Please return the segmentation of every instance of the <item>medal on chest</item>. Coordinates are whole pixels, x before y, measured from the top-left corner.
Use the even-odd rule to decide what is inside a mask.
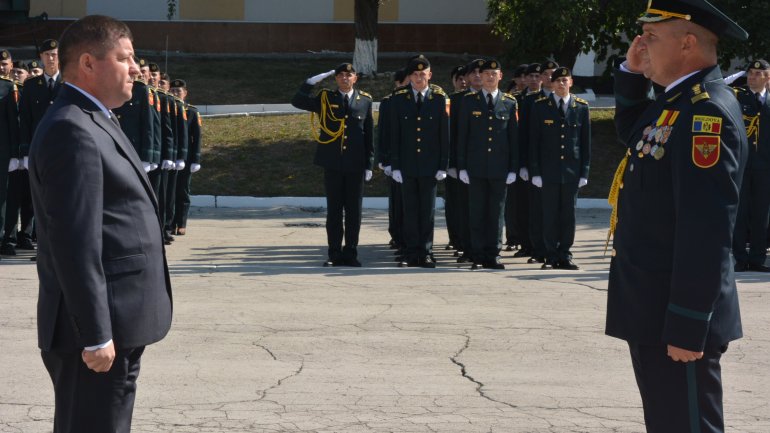
[[[649,125],[643,130],[641,138],[636,144],[635,148],[638,153],[637,155],[640,159],[646,156],[651,156],[656,160],[660,160],[665,154],[665,145],[668,141],[673,131],[673,127],[679,115],[679,111],[671,110],[664,110],[656,121]]]

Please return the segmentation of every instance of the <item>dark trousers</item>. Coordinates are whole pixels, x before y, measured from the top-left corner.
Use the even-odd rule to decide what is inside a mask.
[[[758,265],[764,264],[767,256],[767,228],[770,221],[770,171],[747,170],[744,176],[740,194],[739,207],[734,231],[733,246],[733,254],[737,263],[748,263]],[[747,253],[746,247],[747,239],[750,246]]]
[[[174,215],[174,219],[171,226],[172,230],[179,228],[185,228],[186,226],[191,200],[191,176],[190,165],[186,165],[184,169],[177,172],[176,189],[176,199]]]
[[[545,257],[546,251],[543,235],[543,220],[542,197],[542,190],[530,183],[529,192],[529,228],[530,240],[532,244],[532,256],[537,257]]]
[[[648,433],[724,433],[720,358],[726,348],[706,350],[702,359],[689,363],[676,362],[667,356],[667,345],[643,345],[635,343],[629,343],[632,362],[643,405],[645,422]]]
[[[6,203],[8,191],[8,180],[9,174],[7,170],[9,159],[7,153],[4,155],[0,155],[0,239],[1,241],[5,228]],[[6,166],[5,170],[1,169]]]
[[[54,433],[108,432],[113,433],[130,433],[131,422],[136,390],[136,383],[140,367],[140,359],[145,347],[133,349],[118,350],[111,369],[105,373],[98,373],[88,370],[79,353],[41,352],[43,361],[54,385],[55,401]]]
[[[155,170],[160,172],[159,179],[160,177],[159,185],[158,204],[159,220],[165,224],[166,218],[166,208],[165,204],[167,200],[168,193],[169,177],[169,170],[163,170],[159,168]]]
[[[14,236],[19,240],[23,238],[32,239],[33,225],[33,210],[28,172],[27,170],[19,170],[9,173],[5,218],[4,237],[5,241],[15,241]],[[17,220],[18,222],[21,215],[21,225],[17,233]]]
[[[149,180],[155,194],[156,199],[160,204],[161,184],[161,168],[157,168],[154,170],[149,172],[148,175]]]
[[[546,253],[545,258],[551,261],[557,261],[571,259],[572,255],[570,250],[574,242],[576,221],[575,214],[577,199],[578,185],[574,183],[557,184],[545,183],[541,189],[543,232],[543,242]]]
[[[166,194],[164,202],[158,204],[165,207],[165,215],[163,221],[165,230],[170,232],[174,221],[176,201],[177,178],[179,171],[175,170],[168,170],[167,177]]]
[[[470,230],[471,234],[472,256],[475,263],[492,263],[499,254],[502,245],[501,241],[507,188],[505,179],[491,179],[471,177],[469,187]]]
[[[388,177],[389,187],[389,205],[388,209],[389,215],[389,226],[388,231],[397,248],[401,249],[405,248],[405,244],[403,234],[403,206],[402,199],[401,184]]]
[[[458,192],[460,180],[452,177],[447,177],[445,180],[445,213],[446,225],[448,234],[449,244],[457,248],[460,236],[459,237],[458,217],[459,219],[458,198]]]
[[[470,256],[472,248],[471,241],[470,218],[469,186],[461,181],[459,181],[457,185],[457,203],[456,210],[459,239],[459,243],[458,250],[462,251]]]
[[[434,177],[403,177],[402,192],[404,211],[404,236],[407,247],[406,257],[410,260],[419,260],[432,253],[435,212],[435,203],[437,188],[437,181]]]
[[[330,260],[350,259],[357,258],[357,248],[359,241],[359,236],[362,217],[362,203],[364,179],[364,171],[345,172],[331,169],[324,169],[324,181],[327,203],[327,214],[326,225],[328,248],[328,256]],[[342,243],[344,235],[345,245],[343,250]]]
[[[517,184],[523,182],[519,181],[506,186],[507,188],[504,214],[505,222],[505,233],[506,245],[522,245],[520,232],[517,221],[517,196],[516,192],[517,188]]]
[[[516,221],[518,229],[519,239],[522,250],[531,252],[533,249],[533,245],[530,236],[530,231],[529,227],[530,223],[530,197],[529,199],[531,183],[521,180],[513,183],[515,194],[516,212]]]

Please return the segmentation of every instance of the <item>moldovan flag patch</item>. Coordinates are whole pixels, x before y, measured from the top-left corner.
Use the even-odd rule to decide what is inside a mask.
[[[695,165],[700,168],[709,168],[713,166],[718,162],[720,155],[720,136],[693,136],[692,143],[692,160]]]
[[[704,116],[695,115],[693,116],[692,133],[705,133],[720,134],[722,127],[722,117]]]

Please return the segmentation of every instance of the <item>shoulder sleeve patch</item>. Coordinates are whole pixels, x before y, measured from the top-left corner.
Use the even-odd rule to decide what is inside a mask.
[[[719,161],[721,144],[720,136],[712,135],[694,135],[692,138],[692,160],[695,166],[705,169],[713,167]]]

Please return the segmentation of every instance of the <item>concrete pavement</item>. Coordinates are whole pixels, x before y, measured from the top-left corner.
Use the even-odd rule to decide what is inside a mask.
[[[134,432],[358,432],[643,433],[641,408],[625,343],[603,335],[608,263],[603,250],[609,211],[596,209],[579,210],[575,254],[582,271],[542,271],[504,253],[505,271],[471,271],[454,263],[448,252],[437,248],[438,269],[397,269],[387,244],[387,212],[365,209],[360,251],[364,268],[321,268],[325,255],[324,213],[293,208],[255,209],[193,208],[187,234],[168,249],[174,289],[175,317],[169,337],[145,351],[134,418]],[[35,310],[37,280],[34,266],[23,256],[0,262],[0,432],[51,432],[53,405],[51,385],[36,349]],[[723,361],[726,420],[729,432],[767,433],[770,426],[770,276],[748,273],[739,275],[745,338],[732,344]],[[436,246],[447,242],[442,218],[437,218]]]

